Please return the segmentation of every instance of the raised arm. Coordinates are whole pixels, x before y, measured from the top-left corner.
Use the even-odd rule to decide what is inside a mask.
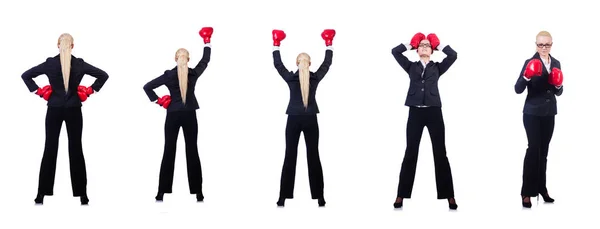
[[[453,64],[457,59],[457,55],[456,51],[451,48],[450,46],[442,44],[438,46],[440,50],[446,54],[446,57],[442,60],[438,66],[439,66],[439,72],[440,76],[444,74]]]
[[[319,81],[323,79],[328,71],[332,63],[333,50],[332,46],[328,46],[326,50],[324,59],[322,63],[314,75]]]
[[[392,54],[396,60],[399,65],[408,73],[410,68],[411,62],[404,54],[404,52],[410,49],[412,45],[408,44],[400,44],[392,49]]]
[[[316,71],[314,75],[319,81],[323,79],[328,71],[332,63],[333,50],[332,43],[334,38],[337,32],[333,29],[325,29],[321,34],[322,39],[325,41],[326,49],[326,51],[324,59],[318,70]]]
[[[274,30],[272,31],[273,43],[273,57],[274,65],[276,69],[280,75],[286,82],[290,80],[291,78],[291,74],[284,65],[281,59],[280,52],[279,50],[281,41],[285,39],[286,35],[284,31],[280,30]]]
[[[194,70],[197,74],[197,76],[199,76],[204,72],[207,67],[208,63],[210,62],[211,52],[211,37],[213,33],[214,29],[211,27],[203,27],[200,31],[199,33],[201,37],[202,37],[205,44],[204,47],[203,56],[201,60],[199,62],[194,69]]]

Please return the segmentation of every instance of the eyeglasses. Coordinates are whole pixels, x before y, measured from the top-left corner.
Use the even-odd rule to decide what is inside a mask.
[[[554,43],[551,43],[547,44],[536,44],[538,48],[545,48],[543,47],[548,48],[552,47],[552,44]]]
[[[418,47],[427,48],[431,48],[431,44],[427,43],[423,43],[418,45],[420,46]]]

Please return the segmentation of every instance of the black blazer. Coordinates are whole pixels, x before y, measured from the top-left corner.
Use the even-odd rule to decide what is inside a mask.
[[[447,56],[440,62],[430,61],[426,66],[423,74],[423,64],[419,61],[412,62],[403,54],[407,49],[406,45],[400,44],[392,49],[392,54],[401,67],[408,73],[410,80],[410,84],[405,102],[405,106],[424,106],[441,107],[441,100],[438,87],[438,81],[441,75],[443,75],[457,59],[457,53],[449,46],[444,47],[443,51]]]
[[[527,95],[524,106],[523,113],[538,116],[551,116],[557,114],[557,103],[556,96],[560,96],[563,92],[563,85],[558,89],[553,85],[548,82],[550,74],[544,66],[542,66],[542,75],[533,77],[528,82],[524,77],[525,70],[529,61],[533,59],[537,59],[541,60],[539,53],[537,53],[531,58],[526,60],[520,73],[517,81],[515,85],[515,92],[518,94],[522,94],[527,87]],[[559,61],[550,55],[551,62],[550,65],[550,69],[555,68],[561,69]]]
[[[305,109],[303,104],[298,69],[296,72],[288,71],[282,62],[279,50],[274,50],[273,53],[274,65],[280,75],[286,82],[290,90],[290,98],[286,112],[289,115],[310,115],[319,113],[319,109],[316,100],[316,92],[319,82],[323,79],[332,63],[332,59],[333,51],[329,49],[326,51],[324,60],[316,72],[310,72],[310,77],[309,100],[307,108]]]
[[[103,86],[109,77],[106,72],[87,63],[82,59],[71,56],[71,69],[68,87],[68,91],[65,91],[60,61],[60,55],[56,55],[55,57],[47,58],[46,61],[28,70],[22,74],[22,78],[24,81],[30,92],[36,91],[39,87],[33,79],[40,75],[44,74],[47,75],[50,84],[52,88],[52,92],[47,103],[47,106],[52,107],[81,107],[82,103],[77,94],[77,89],[84,75],[86,74],[91,76],[97,78],[91,86],[97,93]]]
[[[186,102],[185,106],[181,97],[177,72],[177,66],[170,70],[165,71],[164,74],[156,78],[145,84],[143,88],[151,102],[155,101],[159,98],[153,90],[163,85],[164,85],[168,88],[171,98],[171,102],[166,112],[179,111],[187,111],[199,109],[199,105],[195,96],[195,86],[198,79],[205,70],[210,60],[211,48],[205,45],[203,56],[194,69],[188,68],[188,85]]]

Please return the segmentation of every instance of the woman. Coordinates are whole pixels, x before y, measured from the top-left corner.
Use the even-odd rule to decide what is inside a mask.
[[[175,55],[176,67],[170,70],[165,71],[165,73],[149,82],[143,87],[149,99],[158,104],[167,110],[165,125],[165,140],[164,153],[160,170],[158,194],[155,198],[158,201],[162,201],[165,193],[172,193],[176,147],[179,130],[180,126],[182,128],[186,145],[186,152],[188,181],[191,194],[195,194],[198,202],[203,201],[204,197],[202,191],[202,178],[201,167],[198,153],[197,144],[198,127],[196,113],[199,106],[194,94],[196,82],[205,69],[210,60],[211,50],[210,39],[214,29],[210,27],[204,27],[199,32],[205,44],[203,57],[194,69],[188,68],[189,54],[187,50],[182,48],[178,50]],[[159,98],[153,90],[164,84],[169,90],[170,94]]]
[[[556,96],[560,96],[563,92],[563,88],[562,84],[563,78],[560,63],[557,59],[550,55],[551,48],[553,44],[551,34],[546,31],[542,31],[537,34],[536,39],[537,53],[531,58],[526,60],[515,85],[515,90],[517,94],[522,94],[527,87],[527,95],[523,111],[523,120],[528,140],[528,146],[524,160],[523,179],[521,194],[523,207],[531,208],[531,202],[530,197],[537,196],[541,194],[545,202],[553,203],[554,199],[549,196],[546,184],[546,168],[548,151],[554,128],[555,116],[557,113],[557,103]]]
[[[392,49],[392,54],[400,66],[407,72],[410,79],[410,84],[404,106],[410,107],[406,130],[407,144],[399,178],[397,197],[393,208],[402,208],[404,199],[411,198],[415,176],[419,147],[424,127],[427,127],[432,143],[438,199],[447,199],[449,208],[453,211],[457,209],[450,165],[447,156],[445,141],[445,126],[442,111],[442,104],[438,86],[438,82],[441,76],[446,73],[457,59],[457,52],[448,45],[442,44],[436,34],[432,33],[427,36],[419,32],[415,34],[409,43],[398,45]],[[441,50],[446,56],[440,63],[429,60],[434,50]],[[411,62],[405,55],[406,50],[414,50],[415,48],[421,60]]]
[[[45,124],[46,134],[45,147],[40,170],[38,191],[35,204],[43,204],[44,196],[52,196],[55,177],[59,138],[63,120],[66,124],[69,141],[69,157],[72,188],[74,197],[80,197],[81,205],[87,205],[89,201],[86,188],[87,184],[85,161],[82,150],[82,104],[92,93],[100,91],[108,78],[107,73],[87,63],[83,59],[74,57],[71,53],[74,46],[73,37],[67,33],[59,35],[58,42],[59,54],[28,70],[22,74],[22,78],[29,90],[47,101],[47,110]],[[33,79],[44,73],[48,78],[50,84],[40,89]],[[79,85],[85,73],[98,79],[89,87]]]
[[[335,35],[335,30],[329,29],[323,31],[321,35],[325,42],[327,49],[325,55],[324,61],[316,72],[311,72],[309,69],[311,63],[309,54],[301,53],[297,56],[296,63],[298,70],[295,72],[288,71],[282,62],[279,49],[280,43],[286,36],[284,32],[280,30],[273,30],[273,51],[274,65],[280,75],[288,84],[290,91],[290,98],[286,113],[288,116],[286,130],[286,147],[285,156],[280,185],[280,194],[277,206],[284,206],[285,199],[292,199],[294,186],[298,144],[301,132],[304,132],[305,139],[307,147],[307,155],[309,171],[309,177],[312,199],[318,199],[318,203],[321,207],[325,205],[323,190],[324,188],[323,173],[318,150],[319,130],[317,118],[318,108],[315,97],[316,90],[319,83],[327,73],[332,62],[332,41]]]

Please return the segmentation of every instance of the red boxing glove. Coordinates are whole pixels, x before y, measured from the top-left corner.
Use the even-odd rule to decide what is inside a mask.
[[[437,50],[437,48],[440,44],[440,40],[439,39],[435,33],[431,33],[427,35],[427,41],[428,39],[431,45],[432,50]]]
[[[533,59],[528,62],[528,63],[525,70],[524,75],[527,79],[531,79],[534,76],[541,76],[542,72],[542,64],[540,60],[538,59]]]
[[[417,49],[419,45],[422,40],[426,39],[425,35],[423,33],[419,32],[420,33],[416,33],[411,40],[410,44],[412,47],[412,49]]]
[[[157,100],[157,104],[163,107],[163,108],[167,109],[171,102],[171,98],[170,95],[166,95],[162,97]]]
[[[325,42],[326,46],[330,46],[332,45],[332,41],[335,36],[336,32],[334,29],[326,29],[322,32],[321,36],[322,38]]]
[[[555,86],[562,86],[563,80],[563,74],[561,70],[562,69],[554,68],[552,70],[549,79],[549,83]]]
[[[79,97],[82,102],[85,102],[90,95],[94,93],[94,91],[91,87],[87,87],[79,85],[77,91]]]
[[[280,46],[280,42],[286,38],[286,35],[284,31],[280,30],[273,30],[272,32],[273,42],[273,46]]]
[[[204,39],[204,42],[205,44],[210,43],[210,40],[214,30],[212,27],[203,27],[199,32],[200,36]]]
[[[50,96],[52,92],[52,89],[50,85],[47,85],[42,88],[38,88],[35,94],[43,98],[47,101],[48,101]]]

